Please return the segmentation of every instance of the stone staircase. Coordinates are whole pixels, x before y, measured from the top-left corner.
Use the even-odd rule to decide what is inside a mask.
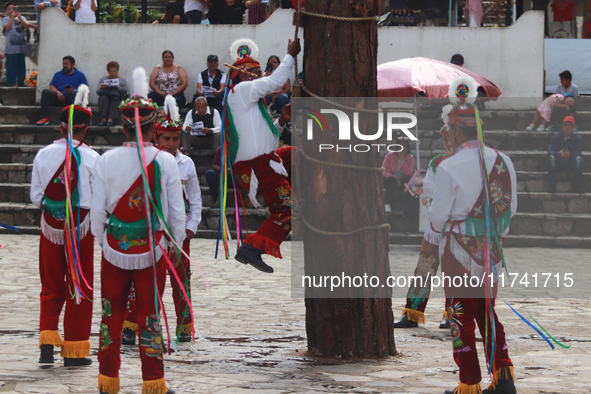
[[[0,223],[17,227],[21,233],[39,234],[38,222],[39,210],[31,203],[29,194],[33,160],[38,150],[62,137],[57,126],[61,110],[57,107],[51,107],[50,126],[36,126],[35,122],[39,119],[39,107],[34,105],[35,95],[33,88],[0,88],[0,100],[4,101],[0,107]],[[197,237],[216,238],[220,211],[209,207],[214,201],[204,177],[206,171],[210,169],[215,151],[211,149],[191,150],[191,156],[195,162],[201,188],[203,204],[202,218]],[[121,145],[126,139],[120,126],[110,127],[98,127],[98,111],[97,107],[91,107],[94,115],[93,122],[85,139],[99,154],[113,147]],[[269,214],[266,208],[240,210],[244,236],[246,234],[245,228],[256,230]],[[228,200],[227,220],[235,238],[235,210],[232,203]],[[0,234],[7,231],[0,229]]]
[[[591,113],[582,112],[578,114],[579,133],[583,138],[584,163],[583,194],[572,193],[572,176],[560,174],[556,193],[549,193],[546,169],[547,148],[553,133],[522,131],[533,115],[532,111],[483,112],[487,144],[504,152],[512,158],[518,175],[518,212],[513,219],[510,233],[507,237],[507,246],[568,247],[591,247],[591,130]],[[38,210],[30,203],[29,194],[32,165],[36,152],[44,146],[61,137],[57,127],[60,109],[52,107],[49,126],[34,126],[39,116],[39,107],[34,105],[34,89],[0,88],[0,162],[0,223],[17,226],[23,233],[38,233]],[[211,167],[214,152],[211,148],[191,151],[200,180],[203,202],[203,219],[198,231],[198,237],[216,237],[219,218],[219,209],[208,208],[214,202],[204,179],[205,172]],[[423,111],[420,118],[421,165],[426,167],[431,157],[444,151],[438,128],[441,122],[437,114]],[[400,198],[387,218],[391,225],[390,242],[401,244],[420,244],[423,237],[403,215],[404,204]],[[121,127],[98,127],[99,116],[95,117],[85,140],[100,153],[114,146],[120,145],[125,139]],[[257,229],[268,214],[266,208],[246,209],[246,223],[249,230]],[[234,208],[228,208],[227,219],[231,228],[235,229]],[[98,108],[92,108],[95,115]]]

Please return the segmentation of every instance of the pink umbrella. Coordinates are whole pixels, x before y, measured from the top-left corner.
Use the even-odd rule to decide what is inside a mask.
[[[482,87],[488,98],[496,98],[502,94],[498,87],[493,83],[485,78],[467,69],[448,62],[422,57],[402,59],[377,66],[378,97],[403,98],[410,98],[422,91],[429,98],[447,98],[449,85],[459,75],[468,75],[475,79],[477,86]]]

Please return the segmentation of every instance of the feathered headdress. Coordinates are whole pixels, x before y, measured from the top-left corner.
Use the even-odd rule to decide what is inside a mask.
[[[454,107],[447,112],[447,126],[455,124],[469,127],[475,124],[475,103],[477,95],[477,87],[473,78],[464,74],[454,79],[450,85],[449,90],[449,98]],[[442,112],[442,118],[445,116]]]
[[[75,130],[78,128],[82,128],[88,126],[92,118],[92,113],[88,107],[88,101],[89,89],[87,85],[82,84],[78,88],[74,102],[72,105],[74,109],[72,113],[72,124]],[[71,110],[71,105],[63,108],[60,118],[60,127],[67,129]]]
[[[230,48],[230,57],[237,60],[232,65],[240,70],[232,70],[230,74],[230,83],[241,71],[241,70],[248,71],[260,66],[259,62],[255,60],[258,56],[259,52],[258,47],[252,40],[246,38],[242,38],[233,42]]]
[[[135,95],[120,104],[121,120],[128,125],[135,125],[135,108],[139,108],[139,121],[140,125],[144,125],[154,121],[157,113],[158,105],[150,99],[147,99],[149,88],[148,79],[145,71],[142,67],[138,67],[133,71],[134,91]]]
[[[168,94],[165,99],[164,105],[163,109],[166,116],[165,119],[157,123],[154,135],[154,140],[157,141],[158,137],[165,132],[176,132],[181,133],[182,129],[183,122],[180,118],[179,110],[177,106],[176,101],[172,95]]]

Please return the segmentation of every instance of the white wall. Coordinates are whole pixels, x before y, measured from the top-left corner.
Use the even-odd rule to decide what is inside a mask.
[[[281,57],[286,53],[287,40],[294,35],[291,10],[277,10],[270,19],[258,26],[196,25],[88,24],[77,24],[71,21],[58,9],[50,8],[45,10],[39,57],[38,100],[42,89],[47,87],[54,73],[61,69],[61,58],[66,55],[73,55],[77,62],[77,68],[85,74],[91,86],[91,103],[97,103],[97,97],[94,91],[100,77],[106,75],[106,64],[113,59],[121,64],[120,75],[131,83],[131,73],[136,66],[143,66],[149,74],[153,67],[161,62],[161,54],[164,49],[171,49],[175,55],[175,62],[183,66],[189,74],[189,86],[185,92],[188,100],[195,91],[197,74],[206,68],[206,57],[210,54],[217,54],[222,62],[232,63],[228,48],[235,39],[245,37],[253,39],[260,48],[259,61],[264,65],[268,57],[275,54]],[[543,12],[529,10],[515,24],[508,28],[422,27],[384,27],[378,29],[378,64],[407,57],[420,56],[449,61],[453,53],[461,53],[465,59],[465,67],[484,76],[495,83],[503,93],[503,97],[541,97],[543,88],[544,41],[543,32]],[[299,63],[301,72],[301,53]]]

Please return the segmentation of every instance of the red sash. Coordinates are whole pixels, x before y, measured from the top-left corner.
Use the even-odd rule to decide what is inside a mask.
[[[117,204],[109,220],[107,231],[107,241],[112,249],[120,253],[133,255],[150,252],[150,247],[148,239],[148,230],[146,218],[146,205],[143,179],[141,174],[128,190],[121,198]],[[147,167],[148,172],[147,177],[153,201],[157,202],[160,197],[156,187],[156,172],[155,159]],[[163,233],[157,230],[156,237],[156,242],[159,242]],[[149,211],[154,212],[153,207]]]

